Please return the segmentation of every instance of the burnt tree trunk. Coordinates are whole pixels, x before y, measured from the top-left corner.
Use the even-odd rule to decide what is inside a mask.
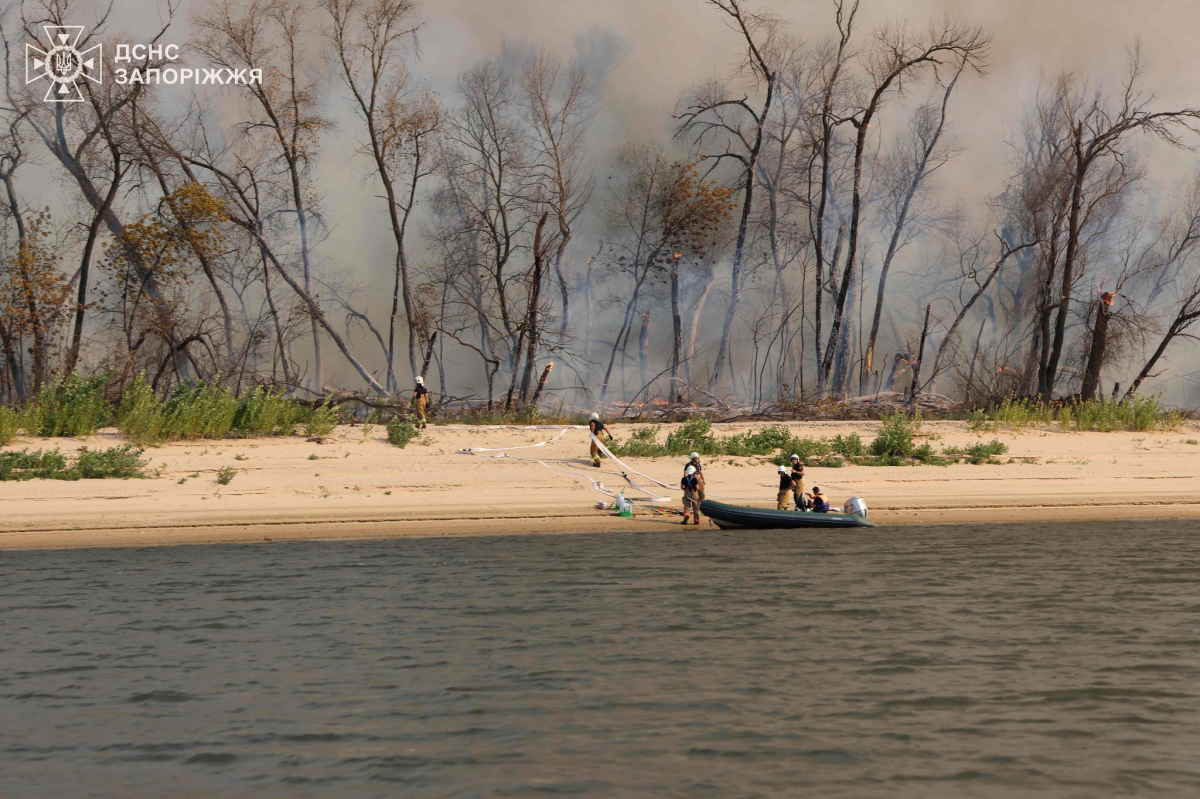
[[[536,407],[543,392],[549,376],[554,366],[554,362],[549,362],[544,369],[538,382],[537,387],[530,402],[531,405]]]
[[[543,230],[549,214],[544,212],[540,218],[536,227],[533,245],[533,265],[530,294],[527,316],[527,327],[528,331],[526,360],[519,398],[520,405],[524,406],[528,397],[531,384],[537,346],[539,342],[539,307],[544,267],[544,254],[542,246]]]
[[[1100,379],[1107,343],[1107,333],[1111,312],[1111,301],[1102,296],[1097,305],[1096,318],[1093,328],[1091,344],[1080,390],[1080,400],[1087,401],[1095,398],[1100,389]]]
[[[913,367],[913,374],[909,400],[910,404],[914,403],[917,395],[920,389],[920,373],[931,316],[931,305],[927,305],[916,361]]]
[[[676,253],[671,264],[670,283],[672,326],[672,348],[670,378],[671,390],[673,394],[678,394],[678,382],[682,345],[682,322],[680,308],[679,257]]]
[[[649,340],[649,335],[651,316],[651,310],[643,311],[639,339],[639,374],[641,385],[646,387],[647,359],[647,351]]]

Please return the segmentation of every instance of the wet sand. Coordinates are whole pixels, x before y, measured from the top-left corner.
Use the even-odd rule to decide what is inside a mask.
[[[550,440],[558,430],[446,425],[430,427],[425,442],[399,449],[387,444],[383,428],[342,427],[319,443],[297,437],[173,443],[145,450],[154,478],[142,480],[29,481],[0,483],[0,549],[333,539],[688,529],[677,526],[677,517],[647,514],[624,520],[592,506],[604,497],[589,484],[595,478],[612,490],[629,487],[615,466],[589,467],[586,430],[572,429],[545,446],[510,450],[513,457],[493,458],[458,454],[461,448],[521,447]],[[921,436],[939,450],[998,438],[1010,447],[1000,465],[808,468],[808,485],[819,484],[837,505],[853,494],[866,498],[874,521],[884,525],[1200,518],[1200,449],[1195,428],[1149,433],[1063,433],[1055,429],[972,433],[960,422],[927,422]],[[773,506],[777,474],[767,458],[708,458],[705,467],[710,498]],[[87,439],[19,439],[8,448],[103,448],[123,443],[116,433],[105,432]],[[857,432],[869,443],[877,423],[789,423],[798,434],[824,436]],[[627,459],[630,467],[674,486],[685,458]],[[218,486],[215,472],[225,465],[239,470],[230,485]],[[721,425],[721,435],[764,425]],[[634,425],[615,425],[617,437],[627,437]],[[680,508],[680,493],[663,491]]]

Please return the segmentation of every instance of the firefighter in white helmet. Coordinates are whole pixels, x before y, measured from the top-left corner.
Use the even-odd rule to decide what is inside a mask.
[[[426,411],[428,400],[428,392],[423,377],[419,375],[415,377],[415,385],[412,398],[412,405],[415,411],[417,417],[415,426],[419,429],[425,429],[427,426]]]
[[[600,419],[599,414],[594,412],[591,416],[588,426],[590,434],[597,439],[604,440],[611,440],[612,436],[605,425]],[[589,438],[590,444],[590,453],[593,467],[599,468],[602,454],[595,440]]]

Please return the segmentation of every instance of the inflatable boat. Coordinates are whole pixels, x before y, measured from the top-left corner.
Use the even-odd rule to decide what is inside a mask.
[[[702,501],[700,511],[722,529],[778,529],[837,528],[872,528],[877,526],[867,518],[866,504],[857,496],[847,501],[844,511],[823,513],[759,508],[731,505],[709,500]]]

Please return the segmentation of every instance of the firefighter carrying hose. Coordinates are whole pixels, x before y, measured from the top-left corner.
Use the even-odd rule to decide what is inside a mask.
[[[588,425],[589,431],[595,438],[602,440],[611,440],[612,436],[603,422],[601,421],[598,413],[592,413],[591,418]],[[593,467],[599,468],[601,459],[603,456],[596,442],[590,439],[590,453]]]

